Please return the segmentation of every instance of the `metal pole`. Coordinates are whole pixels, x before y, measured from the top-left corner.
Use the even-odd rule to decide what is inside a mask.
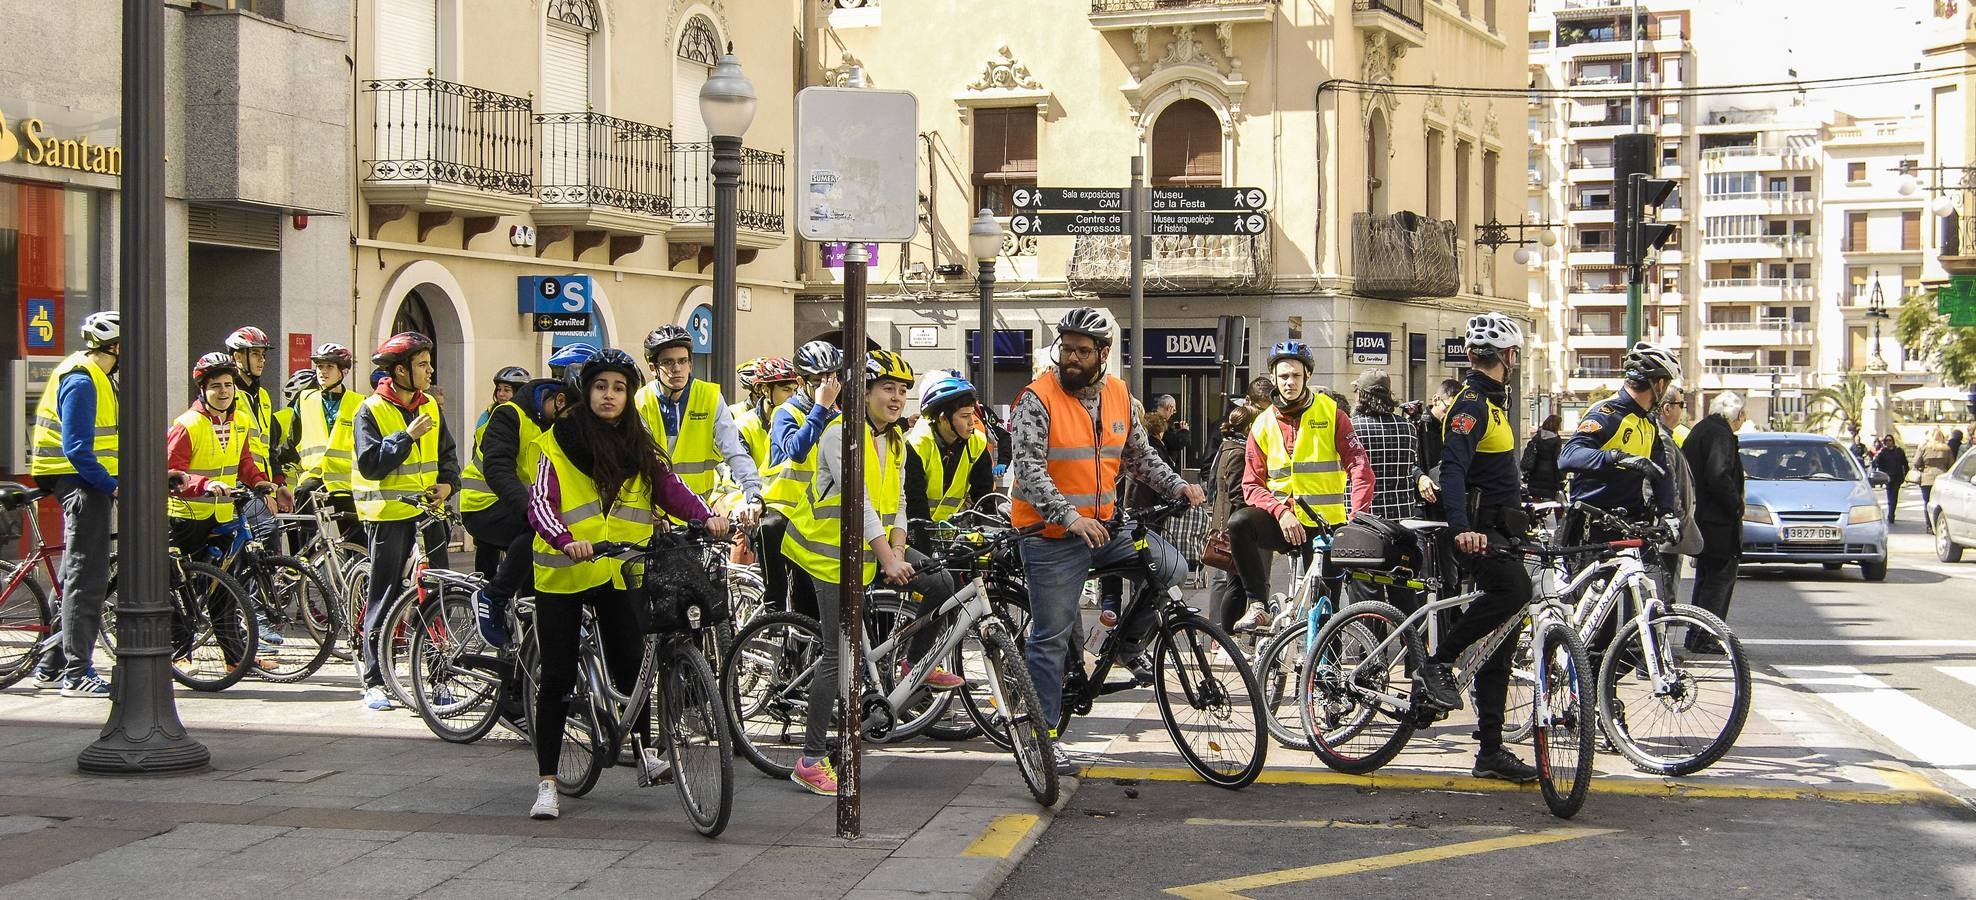
[[[863,527],[865,509],[864,444],[866,437],[865,395],[867,246],[863,241],[853,241],[847,249],[844,278],[844,314],[842,331],[846,366],[840,404],[842,410],[841,557],[840,672],[843,708],[837,801],[837,833],[840,838],[855,839],[861,837],[861,737],[862,717],[859,709],[863,666],[861,636],[865,584],[861,574],[866,552]]]
[[[742,138],[714,136],[712,173],[715,181],[715,251],[713,281],[715,300],[713,320],[713,379],[728,399],[738,397],[735,369],[737,318],[737,200],[739,179],[742,172],[741,156]]]
[[[163,4],[155,0],[123,0],[122,128],[128,163],[120,197],[119,305],[122,321],[118,428],[131,452],[122,455],[119,475],[122,528],[138,538],[122,548],[116,661],[110,715],[97,740],[76,758],[79,771],[96,774],[169,773],[206,768],[210,751],[187,733],[177,714],[168,670],[170,609],[162,594],[168,582],[167,546],[157,533],[165,519],[166,462],[145,437],[163,434],[168,420],[166,391],[165,152]]]
[[[984,407],[992,409],[995,403],[993,347],[994,324],[993,305],[996,259],[977,260],[977,276],[979,295],[977,342],[978,363],[975,381],[977,396]]]
[[[1628,206],[1630,222],[1618,229],[1618,240],[1629,241],[1627,274],[1626,345],[1630,349],[1643,339],[1643,267],[1640,258],[1643,247],[1639,237],[1645,219],[1638,205],[1645,174],[1636,172],[1629,176],[1626,184],[1619,186],[1621,190],[1627,191],[1632,199]]]
[[[1634,132],[1639,134],[1643,129],[1642,116],[1640,110],[1640,80],[1642,74],[1640,68],[1640,3],[1635,0],[1632,6],[1631,15],[1632,47],[1629,65],[1632,88],[1630,113]]]
[[[1144,258],[1147,253],[1148,214],[1144,186],[1144,157],[1136,154],[1131,161],[1127,208],[1128,229],[1130,236],[1130,292],[1132,348],[1128,386],[1134,396],[1144,397],[1146,388],[1145,362],[1147,350],[1144,331]]]

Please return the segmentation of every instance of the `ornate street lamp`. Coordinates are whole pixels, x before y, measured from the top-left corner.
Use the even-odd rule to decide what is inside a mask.
[[[975,380],[977,395],[985,406],[992,408],[994,401],[993,377],[994,321],[992,306],[995,280],[995,268],[1003,238],[1003,230],[990,209],[983,208],[971,223],[968,237],[969,249],[976,262],[979,303],[977,338],[976,342],[978,363]]]
[[[743,71],[730,43],[698,95],[701,113],[713,147],[712,173],[715,186],[715,250],[713,284],[715,299],[713,319],[713,373],[726,396],[735,398],[735,337],[737,329],[737,195],[742,166],[742,138],[754,118],[758,96]]]

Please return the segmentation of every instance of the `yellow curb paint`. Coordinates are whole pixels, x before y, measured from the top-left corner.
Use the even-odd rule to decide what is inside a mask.
[[[1359,829],[1431,831],[1440,832],[1454,831],[1465,832],[1499,832],[1516,830],[1516,826],[1506,825],[1449,825],[1437,824],[1429,826],[1398,823],[1357,822],[1345,820],[1251,820],[1204,818],[1188,818],[1182,823],[1191,826],[1289,828],[1328,829]]]
[[[1807,800],[1888,805],[1928,805],[1966,807],[1964,801],[1916,776],[1904,777],[1886,769],[1890,782],[1904,785],[1898,789],[1803,786],[1761,786],[1683,781],[1668,779],[1604,778],[1592,780],[1590,792],[1603,795],[1762,800]],[[1483,792],[1537,792],[1537,785],[1518,785],[1498,780],[1424,773],[1388,773],[1360,776],[1317,770],[1279,770],[1262,772],[1255,783],[1278,784],[1336,785],[1378,789]],[[1118,778],[1160,781],[1199,781],[1197,774],[1186,768],[1124,767],[1088,767],[1083,774],[1085,778]]]
[[[1014,850],[1017,844],[1038,824],[1040,817],[1035,814],[1006,814],[997,816],[982,833],[964,850],[962,855],[973,857],[1007,858]]]
[[[1512,835],[1270,872],[1165,889],[1165,893],[1193,900],[1249,900],[1237,891],[1271,887],[1344,875],[1351,875],[1498,851],[1560,842],[1617,833],[1616,829],[1563,828],[1528,834]]]

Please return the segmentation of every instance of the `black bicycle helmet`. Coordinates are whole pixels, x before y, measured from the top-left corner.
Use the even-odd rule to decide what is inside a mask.
[[[643,379],[636,361],[628,354],[618,348],[604,348],[587,360],[582,366],[578,384],[579,389],[586,391],[593,379],[606,372],[615,371],[625,375],[629,392],[635,392],[643,385]]]
[[[1301,340],[1287,339],[1273,345],[1266,364],[1271,370],[1280,361],[1288,359],[1300,362],[1305,368],[1307,374],[1315,371],[1314,357],[1308,345]]]
[[[665,325],[654,329],[646,336],[644,343],[644,351],[647,362],[653,361],[662,349],[674,346],[691,347],[692,336],[684,327],[676,325]]]
[[[1645,341],[1640,341],[1623,357],[1622,366],[1625,379],[1643,387],[1663,378],[1677,384],[1682,378],[1682,369],[1678,358],[1664,348]]]

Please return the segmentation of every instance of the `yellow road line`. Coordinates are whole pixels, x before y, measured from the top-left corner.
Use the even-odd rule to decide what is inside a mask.
[[[1182,823],[1191,826],[1293,828],[1328,829],[1359,829],[1408,830],[1444,832],[1450,831],[1471,832],[1496,832],[1517,830],[1515,825],[1446,825],[1438,824],[1427,826],[1395,822],[1387,823],[1358,822],[1346,820],[1318,819],[1314,820],[1254,820],[1203,818],[1188,818]]]
[[[1933,805],[1966,808],[1968,804],[1917,775],[1911,776],[1884,769],[1895,788],[1717,784],[1669,779],[1595,778],[1589,787],[1592,793],[1603,795],[1762,800],[1803,800],[1890,805]],[[1269,770],[1261,773],[1256,783],[1279,784],[1335,785],[1378,789],[1489,792],[1537,792],[1536,785],[1518,785],[1499,780],[1416,772],[1397,772],[1358,776],[1322,770]],[[1198,776],[1190,769],[1178,767],[1123,767],[1095,766],[1084,769],[1081,778],[1117,778],[1162,781],[1198,781]]]
[[[1016,846],[1039,822],[1039,816],[1035,814],[1006,814],[997,816],[989,825],[963,852],[963,856],[978,857],[1007,858],[1014,850]]]
[[[1616,833],[1618,829],[1561,828],[1536,833],[1512,835],[1250,875],[1165,889],[1166,893],[1193,900],[1249,900],[1237,891],[1271,887],[1344,875],[1358,874],[1503,850],[1540,845]]]

